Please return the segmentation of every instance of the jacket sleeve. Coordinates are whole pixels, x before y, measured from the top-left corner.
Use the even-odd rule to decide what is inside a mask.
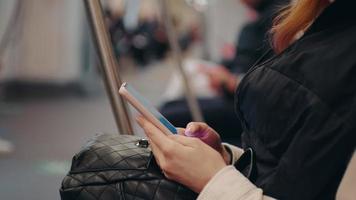
[[[200,200],[271,200],[274,198],[264,196],[262,190],[258,188],[254,185],[246,178],[232,166],[227,166],[218,172],[208,183],[200,194],[197,199]]]
[[[302,199],[306,200],[317,199],[334,199],[337,189],[350,158],[355,148],[355,136],[356,128],[354,121],[356,116],[355,109],[355,104],[348,109],[347,114],[341,115],[333,110],[326,104],[315,97],[310,102],[310,104],[300,109],[303,116],[296,121],[294,126],[290,126],[289,132],[294,132],[293,137],[282,156],[277,166],[258,183],[259,187],[263,188],[265,193],[280,199]]]

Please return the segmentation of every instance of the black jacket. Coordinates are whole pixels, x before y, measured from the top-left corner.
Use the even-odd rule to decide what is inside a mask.
[[[304,36],[280,54],[253,67],[247,74],[239,86],[236,95],[236,109],[244,128],[242,139],[244,148],[250,147],[256,152],[257,166],[257,176],[256,185],[262,188],[266,194],[279,199],[334,199],[338,185],[351,155],[355,149],[356,139],[356,2],[352,0],[335,0],[317,19]]]

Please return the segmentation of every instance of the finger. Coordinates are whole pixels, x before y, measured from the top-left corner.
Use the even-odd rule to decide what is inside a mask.
[[[153,154],[158,165],[161,166],[161,163],[163,163],[165,159],[165,158],[163,154],[160,150],[155,143],[149,140],[151,150]]]
[[[150,122],[143,117],[139,116],[137,119],[138,124],[143,128],[145,133],[150,140],[160,149],[160,151],[168,153],[172,148],[173,147],[175,142],[172,140],[165,134],[159,129]]]
[[[185,129],[183,128],[177,128],[177,134],[179,135],[183,135],[184,137]]]
[[[199,132],[204,132],[208,130],[209,128],[209,127],[206,123],[198,122],[190,122],[187,126],[185,131],[185,135],[190,136],[194,135],[194,133]]]
[[[198,138],[187,137],[182,135],[170,135],[169,137],[173,140],[182,145],[188,147],[192,147],[196,146],[197,142],[200,141]]]
[[[164,171],[162,171],[162,172],[167,179],[170,180],[174,180],[173,175],[172,177],[171,173]]]
[[[148,136],[151,140],[153,136],[153,138],[157,138],[156,135],[158,135],[164,138],[165,139],[167,138],[162,136],[167,136],[162,131],[150,122],[144,117],[142,116],[138,116],[136,119],[136,120],[139,125],[144,131],[147,136]]]

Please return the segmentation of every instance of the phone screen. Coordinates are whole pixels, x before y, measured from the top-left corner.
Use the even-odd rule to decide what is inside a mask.
[[[134,88],[127,84],[125,84],[125,87],[128,92],[138,101],[157,119],[171,132],[174,134],[177,134],[177,130],[163,115],[142,96],[137,92]]]

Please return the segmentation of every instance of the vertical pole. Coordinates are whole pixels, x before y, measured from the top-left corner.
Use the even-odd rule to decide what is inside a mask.
[[[108,30],[105,24],[103,12],[102,7],[99,0],[84,0],[89,21],[94,37],[94,41],[100,60],[107,92],[109,97],[119,134],[127,134],[132,135],[133,131],[131,123],[127,106],[118,92],[122,82],[119,74],[117,61],[113,51],[111,42],[110,42]]]
[[[166,0],[160,0],[161,9],[162,17],[164,21],[165,28],[168,36],[169,41],[177,68],[180,73],[181,77],[183,81],[185,91],[185,95],[190,111],[191,112],[193,121],[198,121],[202,122],[203,120],[203,116],[200,109],[198,102],[192,89],[190,85],[190,82],[188,77],[182,65],[182,55],[180,47],[178,41],[178,37],[175,29],[172,22],[172,17],[170,13],[169,7],[167,4]]]
[[[209,39],[208,30],[209,26],[207,20],[208,17],[206,12],[208,11],[204,10],[200,13],[200,18],[202,26],[202,30],[203,44],[202,43],[203,51],[203,59],[207,60],[211,60],[211,56],[209,50],[209,46],[210,42]]]

